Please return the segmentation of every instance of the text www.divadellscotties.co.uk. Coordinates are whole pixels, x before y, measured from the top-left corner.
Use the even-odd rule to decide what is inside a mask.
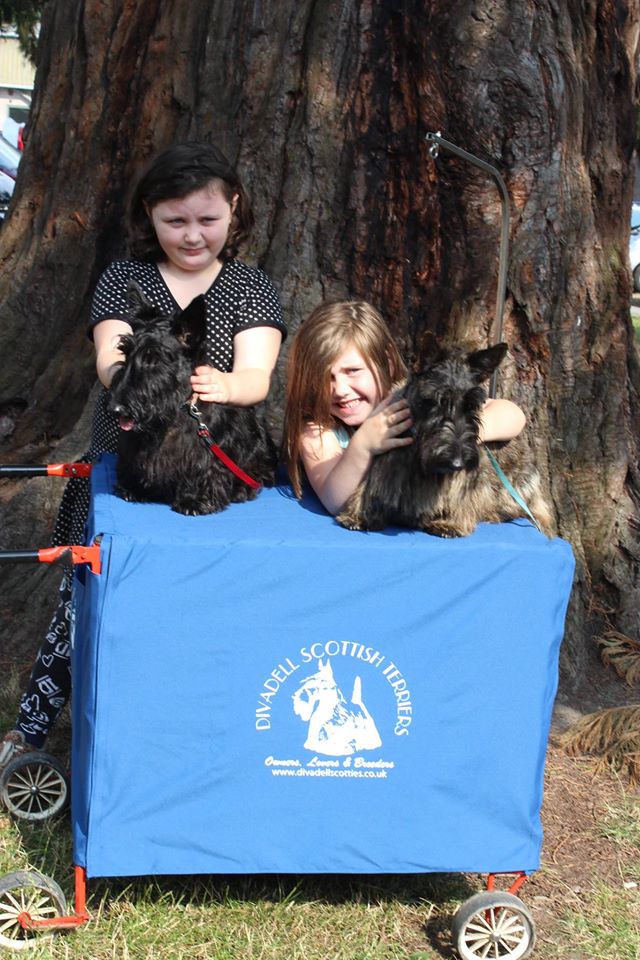
[[[303,767],[301,760],[280,760],[270,756],[265,759],[265,766],[270,767],[273,776],[296,777],[328,777],[351,778],[387,778],[388,770],[394,768],[394,763],[390,761],[379,760],[367,761],[360,757],[353,758],[349,757],[339,760],[322,760],[315,756]]]

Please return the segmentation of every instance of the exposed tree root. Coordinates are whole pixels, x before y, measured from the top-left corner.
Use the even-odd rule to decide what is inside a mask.
[[[640,683],[640,642],[622,634],[610,628],[597,640],[600,650],[601,659],[605,665],[613,667],[620,678],[630,686]]]
[[[568,754],[573,756],[585,754],[599,758],[599,766],[607,767],[627,776],[634,785],[640,783],[640,705],[605,709],[583,717],[567,731],[559,737],[558,741]]]

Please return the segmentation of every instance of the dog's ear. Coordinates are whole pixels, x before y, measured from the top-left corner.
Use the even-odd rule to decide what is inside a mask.
[[[417,373],[426,367],[429,367],[441,358],[443,351],[443,347],[438,338],[432,330],[426,330],[420,337],[410,368]]]
[[[145,296],[140,286],[134,280],[130,280],[127,286],[127,300],[132,311],[141,311],[148,307],[152,306]]]
[[[187,307],[173,318],[172,325],[172,331],[176,338],[184,342],[190,352],[191,356],[195,358],[206,338],[206,305],[204,295],[197,295]]]
[[[488,348],[471,352],[467,357],[467,362],[475,376],[478,384],[488,379],[503,360],[507,352],[508,347],[506,343],[502,342]]]
[[[158,316],[158,309],[146,298],[142,289],[134,280],[130,280],[127,286],[127,298],[129,307],[128,316],[128,321],[134,330],[138,329],[151,321],[157,320]]]

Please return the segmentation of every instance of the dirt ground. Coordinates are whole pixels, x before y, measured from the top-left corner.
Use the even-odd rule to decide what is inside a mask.
[[[545,772],[545,791],[542,814],[544,837],[540,870],[528,878],[517,894],[531,911],[536,927],[535,957],[574,960],[598,960],[571,942],[571,935],[562,920],[568,915],[581,913],[594,891],[604,884],[621,891],[624,884],[638,882],[638,895],[640,899],[640,848],[622,845],[605,836],[602,829],[611,809],[619,809],[628,804],[630,797],[640,799],[640,793],[607,771],[598,771],[593,759],[568,757],[551,738]],[[450,945],[450,917],[443,913],[429,924],[428,935],[434,949],[445,958],[453,956]],[[496,885],[505,890],[514,877],[498,877]]]
[[[566,943],[566,931],[559,928],[558,917],[575,907],[601,884],[605,883],[615,889],[621,889],[624,883],[637,882],[640,878],[640,849],[624,846],[604,836],[602,830],[611,809],[620,809],[626,796],[638,797],[638,792],[609,772],[598,771],[593,760],[568,757],[555,743],[552,736],[545,772],[545,791],[542,814],[544,833],[541,869],[525,882],[521,895],[532,911],[537,926],[538,940],[537,955],[544,957],[544,944]],[[582,960],[582,955],[575,953],[576,960]]]

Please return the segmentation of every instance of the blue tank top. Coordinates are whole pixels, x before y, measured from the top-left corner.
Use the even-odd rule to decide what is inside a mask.
[[[333,430],[335,436],[341,448],[345,449],[348,447],[350,440],[350,435],[347,430],[343,425],[338,427],[334,427]]]

